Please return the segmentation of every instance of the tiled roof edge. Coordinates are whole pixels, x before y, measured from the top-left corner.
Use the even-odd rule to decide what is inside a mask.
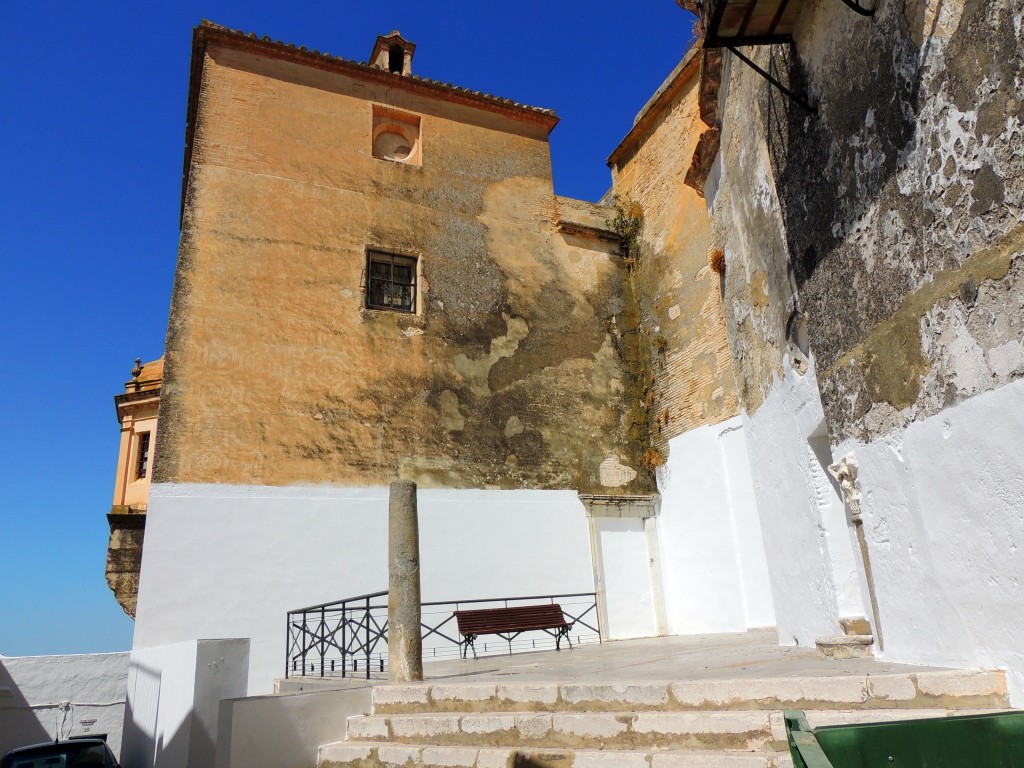
[[[326,63],[341,65],[345,68],[354,68],[358,71],[375,79],[398,80],[399,86],[404,82],[413,82],[492,104],[506,109],[520,111],[557,120],[557,116],[554,110],[528,105],[509,99],[458,86],[454,84],[410,74],[402,75],[388,72],[371,66],[367,63],[332,55],[315,49],[308,49],[304,46],[273,40],[268,36],[258,36],[254,33],[229,28],[204,19],[197,30],[209,30],[213,32],[286,51]]]
[[[697,39],[658,89],[641,109],[638,113],[630,130],[609,156],[606,162],[609,167],[615,165],[624,154],[635,144],[637,140],[668,104],[682,86],[699,70],[701,46],[701,40]]]

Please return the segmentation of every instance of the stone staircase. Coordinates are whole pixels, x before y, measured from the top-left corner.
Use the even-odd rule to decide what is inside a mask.
[[[782,708],[804,709],[812,727],[832,724],[944,716],[949,714],[1009,708],[1003,672],[944,670],[898,673],[624,683],[486,682],[378,686],[373,690],[373,714],[348,718],[347,740],[320,747],[319,768],[657,768],[790,768]]]

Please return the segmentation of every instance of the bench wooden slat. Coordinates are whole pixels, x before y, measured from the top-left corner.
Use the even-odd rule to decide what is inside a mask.
[[[476,658],[474,641],[476,636],[484,634],[504,634],[511,635],[533,630],[557,630],[556,646],[560,648],[560,642],[563,636],[569,639],[568,634],[572,624],[566,620],[559,604],[535,605],[454,611],[459,633],[465,638],[464,643],[463,658],[467,648],[472,647]],[[511,638],[505,638],[509,640],[511,653]]]
[[[518,606],[507,608],[480,609],[455,612],[459,631],[462,635],[475,634],[492,634],[502,632],[510,632],[560,628],[568,625],[558,604],[545,604],[547,605]]]

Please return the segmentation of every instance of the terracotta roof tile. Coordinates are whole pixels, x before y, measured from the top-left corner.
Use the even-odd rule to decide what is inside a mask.
[[[326,52],[322,53],[315,49],[310,50],[305,47],[272,39],[268,36],[257,37],[252,31],[248,33],[203,20],[201,27],[243,38],[269,43],[284,49],[307,54],[321,58],[358,67],[377,73],[384,72],[364,62],[333,55]],[[554,110],[527,105],[513,100],[462,87],[446,82],[411,74],[405,75],[394,73],[395,77],[449,90],[456,93],[468,95],[491,103],[552,117],[556,116]]]

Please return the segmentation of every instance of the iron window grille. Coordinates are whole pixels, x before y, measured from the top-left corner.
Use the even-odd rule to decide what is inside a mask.
[[[367,258],[367,308],[380,309],[412,313],[416,312],[417,258],[369,250]]]
[[[139,479],[145,478],[148,470],[150,443],[150,432],[139,433],[139,442],[136,472],[136,478]]]

